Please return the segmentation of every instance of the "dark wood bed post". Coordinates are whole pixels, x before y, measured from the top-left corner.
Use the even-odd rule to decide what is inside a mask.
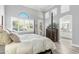
[[[53,29],[53,13],[51,13],[51,29]]]
[[[1,19],[2,19],[2,29],[3,27],[3,15]]]

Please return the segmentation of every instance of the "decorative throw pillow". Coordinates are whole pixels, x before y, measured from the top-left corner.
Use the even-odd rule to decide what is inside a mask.
[[[11,38],[13,42],[20,42],[19,37],[18,35],[14,33],[10,33],[10,38]]]
[[[5,31],[9,34],[12,32],[8,29],[5,29]]]
[[[0,45],[4,45],[8,44],[12,42],[10,38],[8,33],[7,32],[3,30],[4,31],[0,32]]]

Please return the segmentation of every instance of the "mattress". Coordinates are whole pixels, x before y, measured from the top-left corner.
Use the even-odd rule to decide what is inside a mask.
[[[54,41],[53,43],[50,39],[40,35],[34,34],[26,34],[22,35],[19,35],[20,41],[22,42],[18,43],[13,42],[5,46],[5,53],[8,54],[34,54],[42,52],[46,50],[51,49],[53,52],[56,48],[56,47],[54,43]]]

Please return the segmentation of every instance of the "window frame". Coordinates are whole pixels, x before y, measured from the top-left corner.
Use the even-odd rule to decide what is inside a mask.
[[[19,31],[19,27],[18,26],[18,31],[14,31],[13,28],[13,21],[16,20],[14,21],[23,20],[19,18],[13,17],[11,17],[11,30],[15,32],[22,33],[34,33],[34,19],[27,19],[24,20],[23,18],[24,22],[24,24],[26,20],[28,21],[33,21],[32,26],[33,24],[33,28],[32,31]]]

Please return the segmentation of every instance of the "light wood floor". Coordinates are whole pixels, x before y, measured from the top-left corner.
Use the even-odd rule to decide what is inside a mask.
[[[61,39],[60,41],[55,43],[57,48],[54,52],[54,54],[79,54],[79,47],[73,47],[72,44],[72,40],[66,39]]]

